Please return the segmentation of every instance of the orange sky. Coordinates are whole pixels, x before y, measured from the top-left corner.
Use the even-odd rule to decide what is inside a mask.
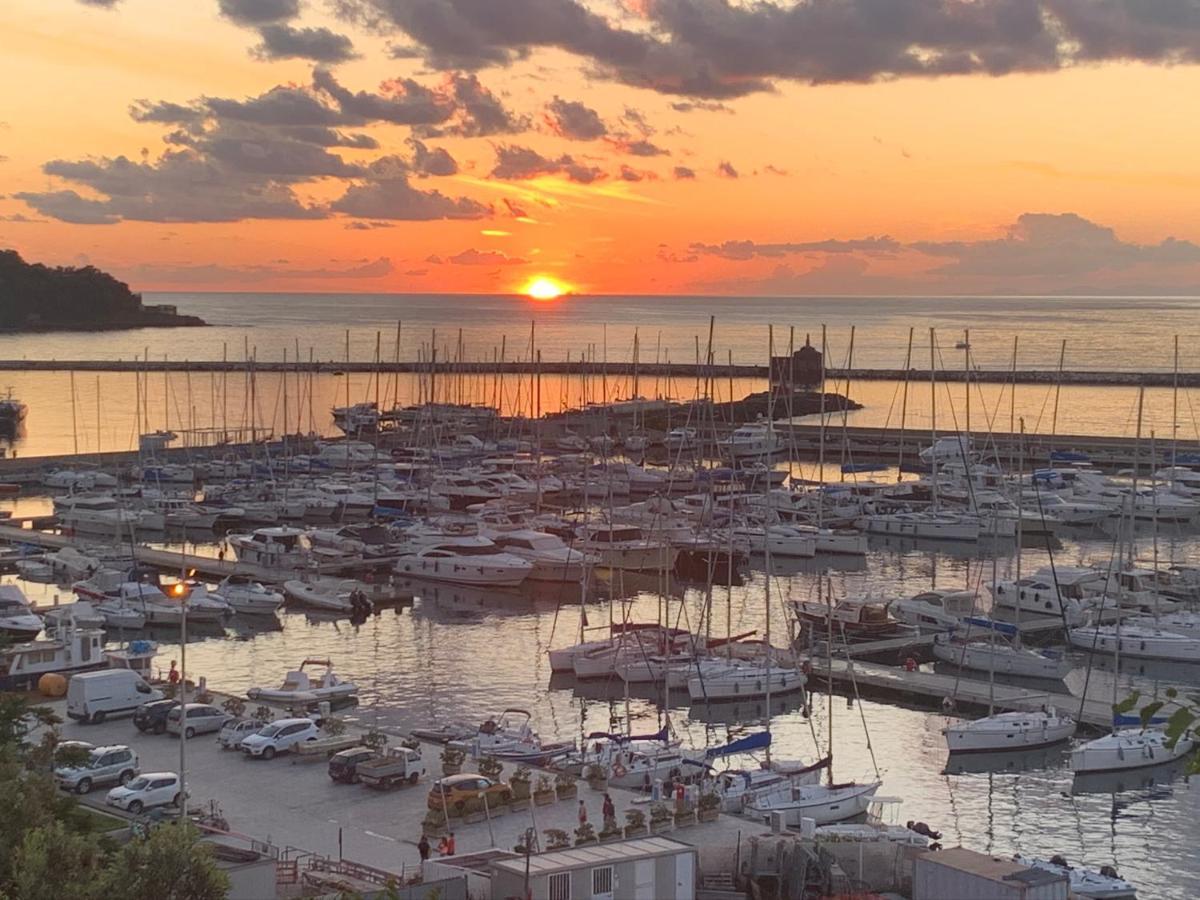
[[[555,40],[542,20],[483,39],[472,12],[483,0],[411,0],[452,11],[493,64],[456,57],[462,45],[378,20],[383,0],[354,0],[356,19],[334,18],[316,0],[210,0],[165,4],[158,0],[8,0],[0,11],[6,49],[0,60],[5,97],[0,113],[0,242],[37,261],[99,264],[142,290],[512,291],[543,274],[583,292],[770,294],[956,292],[1194,292],[1199,282],[1200,190],[1195,160],[1200,128],[1187,99],[1200,95],[1200,68],[1129,60],[1123,52],[1028,66],[1017,74],[908,74],[886,64],[867,70],[867,83],[845,83],[825,68],[816,81],[783,70],[751,89],[731,71],[783,26],[751,32],[750,18],[718,89],[669,94],[660,64],[638,63],[659,83],[632,86],[644,73],[612,70],[612,57]],[[328,29],[355,57],[335,62],[326,47],[313,50],[341,90],[395,100],[399,78],[427,87],[447,118],[423,129],[349,113],[335,95],[315,88],[312,58],[261,59],[259,29]],[[731,0],[647,0],[643,3],[548,0],[547,7],[595,13],[608,29],[593,43],[650,34],[677,57],[683,28],[668,16],[675,7],[732,15],[746,9]],[[224,114],[213,101],[244,101],[286,85],[331,115],[327,133],[374,146],[322,146],[298,119],[253,121]],[[194,106],[192,122],[135,122],[129,106],[139,100]],[[450,85],[473,77],[506,123],[490,127]],[[556,99],[588,108],[593,129],[572,139],[549,105]],[[428,152],[445,150],[457,171],[418,177],[414,135]],[[503,148],[535,152],[550,172],[498,171]],[[1200,22],[1172,30],[1163,59],[1200,42]],[[721,65],[721,46],[686,45],[706,72]],[[811,28],[797,32],[784,59],[802,58]],[[259,196],[304,212],[305,218],[274,216]],[[979,36],[974,58],[998,51],[991,32]],[[164,168],[164,153],[186,156],[187,171]],[[384,176],[369,167],[381,157],[392,157]],[[842,54],[856,56],[853,23]],[[640,140],[661,152],[637,156]],[[1021,41],[1001,50],[1031,54]]]

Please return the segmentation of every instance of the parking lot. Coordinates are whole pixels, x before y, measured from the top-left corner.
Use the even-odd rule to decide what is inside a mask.
[[[289,847],[333,857],[340,856],[397,873],[418,864],[417,848],[430,782],[441,774],[440,747],[428,744],[422,750],[429,775],[416,786],[381,792],[361,785],[336,784],[327,776],[325,757],[309,762],[289,753],[268,761],[221,749],[212,733],[188,740],[186,778],[192,808],[216,801],[234,832],[284,848]],[[602,795],[579,782],[578,798],[492,818],[490,822],[453,824],[458,854],[493,848],[511,849],[531,826],[537,829],[542,843],[545,829],[559,828],[571,835],[578,824],[578,800],[584,800],[591,823],[600,830]],[[85,740],[97,745],[126,744],[138,753],[141,772],[179,771],[180,740],[174,736],[141,734],[127,716],[91,726],[68,721],[61,728],[64,739]],[[716,822],[676,831],[674,837],[712,850],[736,844],[738,837],[762,830],[746,820],[723,816]],[[631,792],[611,789],[619,822],[624,823],[623,811],[636,805],[649,814],[644,800]],[[84,801],[103,808],[108,786],[95,788]],[[65,717],[65,702],[49,704]],[[512,774],[510,765],[501,777]]]

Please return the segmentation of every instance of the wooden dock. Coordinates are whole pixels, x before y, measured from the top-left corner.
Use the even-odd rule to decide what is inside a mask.
[[[858,660],[833,659],[831,672],[828,658],[813,658],[810,684],[818,688],[832,675],[833,681],[845,690],[856,685],[860,694],[905,699],[921,707],[935,706],[940,708],[946,698],[952,698],[959,713],[965,708],[986,710],[990,704],[1000,711],[1038,711],[1044,706],[1054,706],[1060,713],[1079,717],[1080,724],[1097,729],[1109,729],[1112,721],[1112,703],[1089,698],[1083,701],[1080,715],[1081,698],[1051,690],[1043,691],[996,682],[993,686],[975,679],[918,670],[914,671]]]

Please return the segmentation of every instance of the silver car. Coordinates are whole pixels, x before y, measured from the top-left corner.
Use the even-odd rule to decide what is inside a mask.
[[[186,708],[186,716],[181,718],[181,710],[177,707],[168,713],[166,725],[168,732],[189,739],[198,734],[219,731],[230,716],[218,707],[209,704],[189,703]]]
[[[140,773],[138,756],[129,746],[116,745],[93,748],[89,753],[87,761],[77,766],[59,766],[54,771],[55,778],[60,787],[82,794],[90,792],[93,786],[108,783],[125,785]]]

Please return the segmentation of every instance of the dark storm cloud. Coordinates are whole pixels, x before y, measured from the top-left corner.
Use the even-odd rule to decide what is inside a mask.
[[[637,27],[601,15],[579,0],[380,0],[341,0],[339,7],[349,17],[406,34],[433,67],[474,69],[511,63],[539,47],[556,47],[590,60],[601,73],[626,83],[663,92],[717,100],[770,90],[780,79],[808,83],[867,82],[883,78],[1052,71],[1079,63],[1130,60],[1161,64],[1192,63],[1200,57],[1200,6],[1193,0],[811,0],[799,3],[722,0],[643,0],[635,6],[643,21]]]
[[[293,19],[299,15],[299,0],[218,0],[218,6],[222,15],[234,22],[241,25],[256,26]]]
[[[324,27],[295,27],[284,24],[268,24],[258,28],[262,42],[251,52],[260,59],[269,60],[300,58],[328,64],[343,62],[356,57],[351,39]]]
[[[531,148],[512,145],[502,145],[496,148],[497,163],[490,174],[494,178],[510,180],[525,180],[544,175],[563,174],[570,180],[579,183],[588,184],[605,177],[600,169],[576,161],[572,156],[565,154],[556,159],[546,158]]]
[[[591,141],[608,134],[607,127],[598,113],[593,109],[580,102],[567,100],[555,96],[553,100],[546,105],[547,121],[553,131],[560,136],[572,140]]]

